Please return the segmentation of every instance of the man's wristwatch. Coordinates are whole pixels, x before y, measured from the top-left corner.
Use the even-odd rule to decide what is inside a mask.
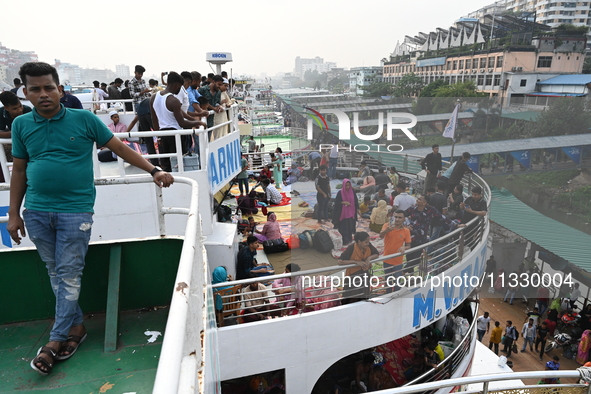
[[[162,172],[163,171],[160,167],[156,166],[155,165],[154,170],[153,168],[150,172],[150,175],[153,176],[158,172]]]

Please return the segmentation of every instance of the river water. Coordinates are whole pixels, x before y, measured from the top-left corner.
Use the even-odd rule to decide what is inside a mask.
[[[508,190],[520,200],[537,211],[551,218],[578,230],[591,235],[591,223],[587,223],[574,214],[569,215],[565,212],[559,210],[553,205],[550,197],[533,192],[527,185],[515,179],[509,179],[505,176],[497,176],[493,177],[486,177],[485,180],[490,186],[494,186],[498,188],[504,188]]]

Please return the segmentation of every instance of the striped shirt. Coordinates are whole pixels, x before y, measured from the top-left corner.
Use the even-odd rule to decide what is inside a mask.
[[[273,184],[269,184],[266,188],[266,195],[268,203],[273,204],[278,204],[282,201],[282,197],[280,193]]]

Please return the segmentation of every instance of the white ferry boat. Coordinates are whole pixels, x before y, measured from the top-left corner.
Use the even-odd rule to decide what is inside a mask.
[[[156,188],[150,177],[137,173],[120,159],[116,165],[95,164],[97,192],[95,221],[84,277],[84,289],[80,298],[90,336],[71,360],[57,364],[49,377],[41,377],[28,367],[52,323],[53,298],[43,263],[28,238],[18,246],[6,238],[5,227],[10,183],[0,184],[0,230],[4,227],[0,249],[1,285],[5,299],[0,317],[2,345],[0,349],[0,391],[80,393],[85,392],[222,393],[238,392],[240,387],[261,392],[322,393],[339,364],[369,350],[404,339],[420,337],[426,329],[452,332],[452,339],[438,368],[423,372],[420,368],[408,375],[398,392],[452,391],[465,384],[507,378],[509,376],[458,379],[469,375],[476,347],[474,298],[478,283],[453,279],[483,276],[488,249],[489,220],[475,221],[470,230],[460,229],[406,253],[406,275],[422,281],[423,286],[407,286],[388,294],[383,287],[382,255],[374,261],[374,274],[380,281],[370,289],[367,300],[341,306],[342,286],[304,289],[303,302],[294,307],[282,307],[289,315],[245,323],[240,289],[260,279],[248,279],[212,285],[211,272],[224,265],[233,276],[240,237],[235,223],[216,220],[221,191],[226,189],[240,170],[241,146],[236,105],[229,109],[229,119],[230,133],[210,143],[206,138],[208,130],[189,130],[127,133],[117,138],[130,138],[174,135],[179,147],[181,135],[194,134],[201,140],[199,156],[182,157],[181,153],[150,157],[171,157],[175,163],[175,186],[164,190]],[[266,281],[288,277],[332,278],[341,276],[346,266],[338,266],[327,257],[314,269],[266,277]],[[223,295],[225,325],[218,327],[214,312],[215,294]],[[465,180],[465,186],[481,185],[485,199],[490,200],[490,190],[483,180],[475,175]],[[6,173],[11,168],[0,148],[0,164]],[[384,353],[374,359],[376,363],[389,357]],[[451,330],[455,320],[462,329]],[[305,158],[305,150],[293,154]],[[108,124],[108,115],[98,115]],[[411,169],[403,175],[415,177]],[[264,252],[259,251],[259,260],[264,260]],[[451,278],[447,286],[441,279]],[[231,291],[219,290],[230,285]],[[394,363],[406,360],[386,360]],[[279,377],[277,382],[267,377]]]

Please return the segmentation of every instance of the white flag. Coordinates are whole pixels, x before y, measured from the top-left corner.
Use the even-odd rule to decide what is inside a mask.
[[[461,104],[457,104],[454,110],[450,119],[446,125],[443,133],[443,137],[450,138],[454,140],[455,142],[455,133],[457,122],[458,112],[460,105]]]

